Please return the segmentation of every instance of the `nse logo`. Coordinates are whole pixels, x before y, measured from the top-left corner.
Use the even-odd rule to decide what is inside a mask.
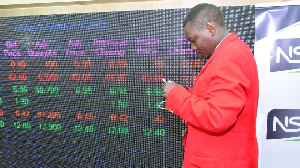
[[[288,70],[296,69],[300,69],[300,38],[295,38],[297,39],[278,39],[274,41],[274,47],[271,52],[270,69],[271,72],[281,71]]]
[[[290,138],[294,138],[295,140],[299,140],[300,138],[300,109],[274,109],[269,112],[267,119],[267,139],[275,139]]]

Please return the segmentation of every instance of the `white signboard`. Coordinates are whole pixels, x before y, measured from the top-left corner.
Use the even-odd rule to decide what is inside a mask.
[[[257,122],[257,132],[259,144],[259,168],[300,168],[300,76],[300,2],[284,3],[260,4],[256,5],[256,32],[254,53],[258,68],[260,84],[260,92]]]

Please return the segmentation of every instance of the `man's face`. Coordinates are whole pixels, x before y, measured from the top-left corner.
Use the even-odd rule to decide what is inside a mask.
[[[215,47],[213,44],[213,37],[208,29],[204,27],[200,29],[197,29],[191,26],[191,22],[187,22],[185,26],[184,27],[184,34],[187,39],[191,42],[191,47],[193,51],[197,51],[196,52],[199,57],[205,58],[209,58],[212,54],[215,49]]]

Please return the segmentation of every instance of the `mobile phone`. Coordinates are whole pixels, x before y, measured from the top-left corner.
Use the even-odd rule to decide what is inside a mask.
[[[170,80],[167,81],[164,77],[162,80],[164,83],[169,82],[167,83],[172,83],[172,81]]]

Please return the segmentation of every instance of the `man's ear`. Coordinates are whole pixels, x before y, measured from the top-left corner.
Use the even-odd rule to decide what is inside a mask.
[[[216,32],[216,28],[214,24],[210,22],[209,21],[206,25],[206,30],[212,35],[210,36],[214,36]]]

